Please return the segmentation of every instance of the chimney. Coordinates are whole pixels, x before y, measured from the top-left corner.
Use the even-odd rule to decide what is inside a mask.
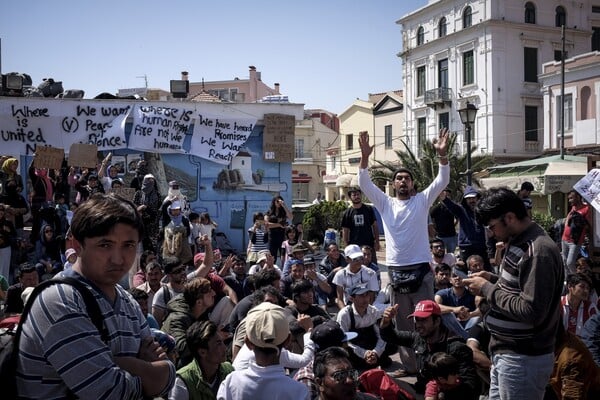
[[[188,71],[182,71],[181,74],[181,80],[187,81],[188,79],[188,75],[189,75]]]
[[[280,94],[280,84],[278,83],[274,83],[274,89],[276,94]]]

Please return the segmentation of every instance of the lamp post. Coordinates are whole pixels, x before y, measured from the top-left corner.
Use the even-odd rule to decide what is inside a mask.
[[[464,107],[458,111],[461,121],[465,127],[466,138],[467,144],[467,169],[466,173],[467,181],[467,185],[470,186],[472,185],[471,155],[471,134],[472,124],[474,124],[476,116],[478,109],[475,105],[467,101]]]

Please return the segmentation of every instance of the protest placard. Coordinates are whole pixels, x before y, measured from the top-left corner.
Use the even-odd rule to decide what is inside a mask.
[[[35,168],[60,169],[64,158],[64,149],[60,148],[37,146],[35,152],[34,164]]]
[[[96,168],[98,163],[97,156],[98,149],[96,144],[91,144],[75,143],[70,146],[68,161],[68,165],[70,166],[86,168]]]
[[[294,133],[295,129],[295,117],[292,115],[278,114],[264,114],[264,120],[263,143],[263,156],[266,161],[275,162],[293,162],[295,153]]]

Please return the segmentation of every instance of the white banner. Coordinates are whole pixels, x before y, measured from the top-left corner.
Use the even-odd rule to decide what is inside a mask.
[[[71,100],[24,99],[20,98],[5,98],[0,104],[0,136],[2,140],[2,150],[3,154],[22,155],[34,154],[36,146],[50,146],[67,150],[74,143],[96,144],[99,150],[115,150],[127,147],[124,128],[126,119],[130,110],[130,105],[124,103],[82,102]]]
[[[238,153],[252,132],[257,120],[246,116],[235,118],[202,114],[198,114],[196,119],[191,144],[190,151],[193,155],[213,161],[220,164],[228,165]]]
[[[172,107],[149,104],[138,104],[134,106],[133,115],[133,125],[129,140],[129,147],[138,150],[161,153],[188,153],[184,148],[184,142],[187,136],[191,135],[190,127],[193,122],[195,107],[191,106]]]

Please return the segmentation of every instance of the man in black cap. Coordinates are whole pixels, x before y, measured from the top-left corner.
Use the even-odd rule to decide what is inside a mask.
[[[362,202],[362,192],[360,188],[355,187],[348,190],[348,196],[351,201],[351,206],[344,212],[341,223],[342,229],[342,239],[346,246],[350,244],[355,244],[361,247],[365,245],[371,246],[376,251],[380,250],[379,241],[379,230],[374,210],[372,206],[367,205]]]

